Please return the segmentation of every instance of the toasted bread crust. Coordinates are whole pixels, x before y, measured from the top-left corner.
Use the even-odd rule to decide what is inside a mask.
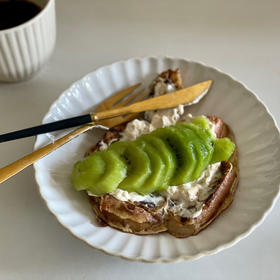
[[[174,236],[182,238],[197,234],[211,223],[230,205],[233,200],[235,191],[238,184],[238,164],[237,147],[230,159],[226,162],[222,162],[221,167],[222,176],[218,182],[215,190],[205,202],[201,214],[195,218],[184,218],[174,214],[168,210],[167,214],[164,209],[166,201],[159,206],[142,202],[135,202],[121,201],[109,194],[104,195],[100,197],[89,196],[89,200],[96,215],[104,222],[110,226],[125,232],[144,235],[147,234],[155,234],[161,232],[167,231]],[[230,128],[219,118],[215,116],[208,116],[209,120],[215,125],[215,131],[218,138],[228,137],[234,142],[234,136]],[[109,130],[104,136],[102,141],[108,144],[113,139],[120,139],[120,134],[126,126],[122,124]],[[99,148],[99,143],[89,150],[87,155]]]
[[[142,234],[152,234],[161,232],[166,230],[166,226],[164,223],[164,210],[165,202],[161,205],[156,207],[152,205],[146,205],[143,203],[133,203],[126,201],[121,201],[117,199],[110,195],[105,195],[101,197],[89,197],[92,207],[96,214],[101,220],[106,222],[108,225],[126,232]]]

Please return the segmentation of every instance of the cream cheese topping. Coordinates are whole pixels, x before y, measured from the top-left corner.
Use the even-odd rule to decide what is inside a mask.
[[[199,178],[191,182],[182,185],[176,186],[170,186],[167,190],[162,192],[158,195],[149,194],[147,195],[141,195],[135,192],[128,192],[124,190],[118,189],[109,194],[122,201],[139,202],[143,202],[152,203],[157,206],[163,203],[163,201],[167,201],[167,206],[165,210],[167,210],[182,217],[190,218],[194,218],[200,215],[201,212],[204,205],[204,201],[213,193],[215,189],[214,187],[217,181],[221,177],[220,164],[222,163],[216,163],[208,166],[208,167],[202,174]]]
[[[99,145],[99,150],[102,151],[107,149],[109,145],[107,144],[102,140],[103,141],[100,141],[98,145]]]
[[[205,200],[214,192],[216,183],[221,176],[220,167],[221,162],[209,165],[199,178],[191,182],[182,185],[176,186],[171,186],[165,191],[161,195],[166,198],[168,205],[168,210],[182,217],[193,218],[199,216],[202,210]]]
[[[165,79],[164,79],[161,77],[160,76],[157,80],[155,86],[154,84],[153,96],[156,97],[164,94],[173,92],[177,90],[176,85],[174,83],[170,82],[166,83]]]
[[[164,127],[176,124],[181,118],[181,117],[184,113],[184,106],[180,104],[177,108],[162,110],[155,112],[152,113],[152,117],[150,123],[146,120],[142,120],[136,119],[128,123],[121,135],[120,141],[132,141],[136,139],[140,136],[144,134],[147,134],[158,128]]]
[[[152,203],[156,205],[158,205],[165,201],[164,197],[160,195],[157,196],[152,194],[142,195],[139,194],[135,192],[128,192],[124,190],[118,189],[117,189],[113,192],[109,194],[113,195],[116,198],[122,201],[141,202],[145,202]]]
[[[146,134],[152,132],[154,129],[152,125],[148,121],[144,120],[134,119],[126,125],[126,127],[122,133],[121,132],[121,136],[120,141],[132,141],[144,134]]]
[[[103,140],[99,142],[98,147],[99,145],[99,150],[102,151],[106,150],[112,143],[118,140],[117,138],[113,138],[108,144],[103,141]]]

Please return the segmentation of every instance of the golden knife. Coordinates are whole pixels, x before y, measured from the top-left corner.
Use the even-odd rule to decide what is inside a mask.
[[[109,118],[121,115],[135,113],[139,113],[144,111],[164,109],[172,108],[176,107],[181,104],[185,104],[189,103],[193,101],[211,87],[212,81],[208,80],[194,85],[190,87],[186,88],[167,94],[158,97],[150,98],[146,100],[132,104],[132,105],[101,112],[97,113],[92,113],[91,116],[92,121],[98,121]]]
[[[77,129],[49,144],[18,160],[0,169],[0,183],[5,181],[22,170],[35,162],[71,140],[81,134],[94,127],[95,122],[105,119],[126,114],[138,113],[151,110],[155,110],[173,108],[181,104],[185,104],[193,102],[196,98],[207,91],[212,86],[212,81],[208,80],[194,85],[190,87],[157,97],[147,99],[147,100],[135,103],[131,105],[101,112],[88,114],[90,118],[87,122],[87,124]]]

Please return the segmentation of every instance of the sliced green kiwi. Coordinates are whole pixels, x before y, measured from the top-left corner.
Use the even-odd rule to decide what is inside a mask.
[[[188,129],[190,129],[197,135],[200,140],[200,144],[198,144],[198,148],[203,155],[205,155],[200,170],[198,167],[198,174],[195,174],[194,178],[198,178],[201,174],[206,168],[209,164],[212,158],[214,150],[214,141],[211,134],[208,130],[204,129],[200,126],[193,123],[181,122],[183,123],[179,123],[175,126],[182,127]],[[202,146],[201,142],[202,143],[204,144]],[[206,147],[206,152],[205,150]]]
[[[171,178],[172,178],[177,167],[177,159],[175,154],[173,150],[170,146],[166,144],[166,142],[159,138],[150,134],[147,134],[140,137],[139,140],[143,140],[151,145],[157,150],[158,154],[162,159],[165,165],[165,169],[164,180],[161,186],[159,186],[157,191],[161,191],[166,189],[168,186]]]
[[[191,143],[194,145],[194,150],[196,154],[196,166],[193,172],[192,179],[192,180],[196,179],[201,176],[201,174],[209,164],[210,160],[208,151],[205,145],[197,135],[194,131],[188,128],[180,126],[175,127],[183,134],[186,140],[186,142]]]
[[[135,142],[124,141],[122,142],[117,142],[110,145],[109,150],[113,150],[120,155],[123,160],[127,166],[127,175],[125,179],[119,184],[118,188],[131,192],[138,192],[138,191],[145,181],[151,174],[151,167],[150,160],[147,154],[136,145]]]
[[[75,164],[72,174],[71,181],[74,187],[78,190],[87,190],[96,195],[101,195],[112,192],[117,188],[121,188],[130,192],[134,191],[143,194],[161,191],[172,185],[180,185],[198,178],[209,163],[213,163],[228,160],[232,154],[236,145],[227,138],[218,139],[211,133],[209,120],[204,115],[196,118],[191,122],[183,122],[173,126],[158,129],[150,134],[141,136],[135,141],[122,141],[113,143],[106,151],[101,151],[95,152],[89,156]]]
[[[129,144],[129,143],[133,143],[129,141],[116,141],[118,142],[114,142],[109,146],[108,150],[114,150],[117,154],[122,155],[127,148]]]
[[[126,171],[127,167],[120,157],[112,151],[100,151],[92,154],[84,159],[80,161],[75,164],[71,179],[72,183],[77,190],[87,190],[96,195],[102,195],[109,192],[113,192],[118,186],[120,182],[124,179],[126,175]]]
[[[200,126],[205,129],[211,129],[210,123],[209,119],[205,116],[198,116],[194,118],[194,120],[193,118],[191,122]]]
[[[152,193],[154,192],[161,186],[165,183],[166,171],[165,164],[163,160],[156,149],[150,144],[145,141],[141,140],[139,140],[135,142],[144,152],[146,152],[150,160],[151,168],[151,172],[150,176],[146,179],[142,186],[138,189],[138,192],[142,194]]]
[[[94,186],[89,189],[91,192],[97,195],[104,195],[102,194],[113,192],[125,178],[127,173],[127,167],[125,163],[120,157],[118,154],[111,150],[107,150],[105,151],[101,151],[100,154],[104,161],[106,166],[104,174],[102,175],[94,185]]]
[[[233,152],[235,148],[235,145],[230,139],[226,138],[217,138],[214,147],[214,152],[210,163],[220,162],[221,161],[226,161],[229,159]]]
[[[176,156],[178,165],[176,170],[169,183],[171,185],[180,185],[192,180],[193,172],[196,166],[196,156],[193,143],[187,142],[183,134],[177,129],[173,127],[167,127],[163,128],[160,128],[151,133],[153,135],[162,139],[168,145],[172,148]]]
[[[89,156],[75,163],[72,174],[71,179],[72,184],[76,190],[86,190],[94,186],[94,185],[104,173],[105,172],[106,164],[103,158],[101,157],[100,152],[95,152]]]
[[[199,125],[191,122],[180,122],[176,124],[177,125],[175,126],[188,128],[194,131],[198,136],[205,144],[210,154],[211,153],[212,155],[214,148],[213,150],[214,143],[212,133],[207,129],[203,129],[202,126]]]

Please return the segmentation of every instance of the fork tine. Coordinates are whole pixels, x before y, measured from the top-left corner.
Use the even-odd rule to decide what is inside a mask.
[[[140,101],[144,99],[148,96],[148,93],[142,94],[144,90],[140,90],[128,97],[126,100],[122,101],[116,105],[113,105],[124,98],[131,93],[138,87],[142,84],[140,83],[135,85],[121,91],[110,97],[106,100],[97,106],[99,107],[96,108],[96,112],[100,112],[106,110],[114,108],[117,108],[125,105],[132,101],[136,102]],[[105,120],[103,120],[98,124],[106,126],[110,128],[114,126],[131,120],[135,118],[138,114],[132,114],[124,116],[120,116]]]
[[[146,93],[145,93],[138,98],[135,99],[133,103],[141,101],[147,97],[148,97],[150,93],[148,92]]]
[[[115,103],[123,98],[127,95],[128,95],[136,89],[142,83],[139,83],[135,85],[125,89],[108,98],[96,107],[96,112],[99,112],[107,110],[112,108]]]
[[[118,124],[121,123],[122,123],[133,120],[138,115],[140,114],[136,113],[134,114],[128,114],[130,115],[116,117],[114,121],[113,118],[110,124],[111,125],[113,126]],[[138,98],[135,99],[133,103],[141,101],[144,99],[148,96],[149,96],[149,92],[147,93],[146,93],[142,95]],[[114,106],[115,109],[115,107],[119,106],[119,104],[116,106]]]
[[[127,95],[129,94],[138,87],[140,86],[140,83],[137,84],[121,91],[114,95],[106,101],[103,103],[106,103],[112,105],[119,101]]]
[[[119,124],[127,122],[134,119],[138,114],[136,112],[135,114],[131,114],[124,116],[120,116],[105,120],[101,121],[100,125],[101,124],[110,128]],[[137,102],[141,101],[146,98],[149,94],[150,93],[146,93],[137,98],[136,98],[135,102]],[[115,108],[118,106],[119,106],[119,104],[116,106],[112,106]]]
[[[123,106],[129,103],[139,95],[142,93],[143,93],[144,89],[143,89],[139,91],[138,91],[130,96],[128,98],[114,106],[114,108],[118,108]]]

